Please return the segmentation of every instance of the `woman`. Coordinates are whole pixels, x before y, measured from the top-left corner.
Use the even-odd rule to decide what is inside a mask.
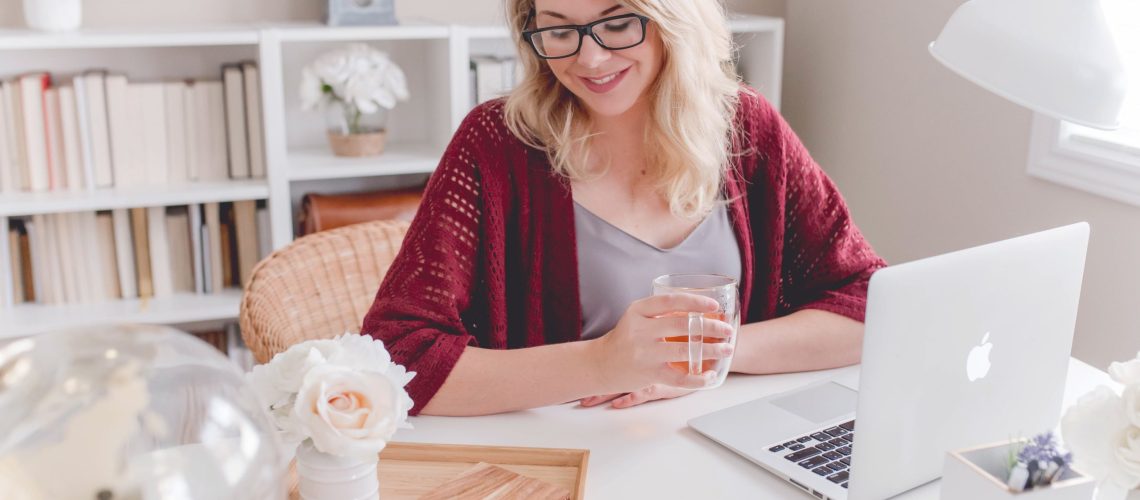
[[[474,416],[580,400],[585,407],[608,402],[619,408],[686,394],[708,383],[710,374],[690,375],[670,368],[666,362],[686,360],[684,345],[661,342],[664,337],[688,333],[682,320],[662,316],[681,311],[712,311],[716,301],[691,295],[650,296],[650,281],[635,276],[650,263],[739,276],[742,317],[732,371],[770,373],[845,366],[859,361],[867,281],[883,265],[855,227],[840,195],[770,103],[738,82],[731,61],[731,39],[719,1],[674,0],[507,0],[508,21],[516,36],[525,78],[509,97],[477,106],[460,125],[425,193],[423,204],[363,323],[363,331],[385,342],[395,361],[418,373],[407,389],[415,402],[413,413]],[[730,356],[729,346],[709,344],[705,357]]]

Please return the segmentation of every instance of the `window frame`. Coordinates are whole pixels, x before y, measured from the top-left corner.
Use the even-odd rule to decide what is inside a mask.
[[[1073,139],[1080,134],[1068,130],[1065,122],[1035,112],[1032,127],[1027,171],[1029,175],[1132,205],[1140,207],[1140,151],[1135,146],[1122,144],[1116,146],[1099,138]]]

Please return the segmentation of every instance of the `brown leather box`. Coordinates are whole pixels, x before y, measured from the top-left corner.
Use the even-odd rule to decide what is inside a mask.
[[[422,187],[405,189],[375,191],[373,192],[326,195],[308,192],[303,198],[299,224],[298,236],[358,223],[379,220],[412,220],[419,206],[423,191]]]

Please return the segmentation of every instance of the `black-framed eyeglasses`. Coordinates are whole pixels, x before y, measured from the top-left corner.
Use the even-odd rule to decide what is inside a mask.
[[[522,37],[529,43],[540,58],[547,59],[558,59],[572,56],[580,52],[584,36],[589,36],[600,46],[608,50],[619,50],[631,48],[644,42],[648,17],[634,13],[630,13],[600,19],[584,25],[562,25],[522,31]],[[523,26],[528,26],[535,15],[532,10]]]

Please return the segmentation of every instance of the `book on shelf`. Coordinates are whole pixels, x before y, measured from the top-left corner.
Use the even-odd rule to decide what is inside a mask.
[[[49,183],[46,190],[57,190],[66,189],[67,182],[63,177],[66,169],[63,156],[64,152],[59,93],[59,88],[44,88],[43,97],[44,126],[48,161],[48,179]]]
[[[146,207],[134,207],[129,209],[135,260],[134,262],[137,279],[138,297],[144,299],[154,297],[154,284],[152,271],[147,217],[148,212]]]
[[[506,95],[515,87],[522,76],[517,64],[517,60],[513,57],[489,55],[476,55],[471,58],[470,63],[471,92],[472,107],[485,101]]]
[[[11,298],[14,303],[32,302],[36,301],[36,292],[32,275],[30,245],[28,233],[25,225],[22,221],[16,220],[10,226],[8,234],[9,254],[9,267],[13,282]]]
[[[113,165],[111,155],[111,147],[106,88],[107,71],[93,70],[75,77],[74,82],[78,89],[81,84],[84,91],[78,94],[77,104],[83,117],[80,123],[81,137],[86,143],[83,150],[85,166],[92,174],[93,182],[88,186],[99,187],[111,187],[113,183]]]
[[[19,191],[20,187],[14,171],[15,166],[11,149],[15,144],[15,139],[11,136],[14,132],[15,128],[14,124],[9,124],[5,118],[9,115],[9,109],[11,105],[7,96],[7,86],[4,82],[0,82],[0,194]]]
[[[9,254],[8,271],[0,280],[7,289],[0,297],[10,303],[73,304],[123,299],[172,297],[177,294],[215,293],[242,286],[249,278],[255,264],[268,253],[267,210],[262,202],[241,200],[179,206],[139,207],[110,210],[46,214],[10,218],[6,233]]]
[[[255,62],[243,61],[222,65],[219,80],[172,79],[159,81],[134,81],[126,74],[94,69],[64,78],[45,72],[32,72],[0,80],[0,195],[23,191],[91,190],[97,188],[172,185],[201,181],[209,182],[266,177],[266,163],[259,68]]]
[[[128,209],[112,209],[114,240],[118,277],[120,285],[119,297],[126,299],[138,298],[137,278],[135,267],[135,257],[132,239],[130,218]]]
[[[222,80],[223,78],[229,169],[230,178],[241,179],[250,178],[250,171],[247,134],[245,97],[245,89],[241,65],[226,65],[222,66]]]
[[[88,184],[84,174],[86,169],[82,161],[83,147],[80,137],[78,109],[75,89],[71,84],[58,87],[61,145],[61,161],[64,166],[63,172],[64,182],[68,191],[78,191],[86,188]]]
[[[108,299],[120,298],[122,289],[120,281],[119,264],[116,258],[116,242],[113,215],[109,212],[96,213],[96,223],[97,245],[94,260],[99,265],[99,269],[103,276],[103,287],[102,296]]]
[[[191,248],[193,289],[195,293],[206,293],[206,288],[205,283],[208,278],[208,273],[205,267],[206,261],[204,260],[206,250],[202,232],[203,226],[202,209],[200,204],[192,204],[187,207],[189,222],[191,244]]]
[[[188,207],[171,207],[166,214],[166,232],[168,240],[169,260],[173,291],[177,293],[195,293],[193,254],[193,244],[191,236],[191,225]]]
[[[184,184],[190,180],[188,163],[191,150],[198,147],[188,147],[188,122],[186,108],[186,95],[189,87],[183,82],[173,82],[164,84],[166,148],[167,182],[173,185]]]
[[[148,207],[147,212],[147,231],[154,296],[158,298],[172,296],[174,291],[169,242],[167,232],[166,207]]]
[[[236,257],[236,240],[233,229],[235,228],[232,205],[221,204],[219,207],[219,214],[220,226],[219,237],[221,253],[220,264],[222,276],[222,287],[234,287],[237,280],[235,271]]]
[[[30,184],[26,165],[26,143],[22,113],[20,92],[18,83],[14,80],[10,81],[0,82],[0,93],[5,104],[4,108],[5,116],[1,118],[5,123],[8,151],[8,170],[6,176],[9,180],[8,192],[29,190]]]
[[[25,146],[23,164],[16,167],[25,171],[24,177],[28,180],[26,189],[32,191],[46,191],[50,189],[51,183],[50,174],[51,170],[47,137],[47,125],[45,117],[45,91],[51,86],[50,74],[41,72],[23,75],[17,78],[18,99],[15,124],[22,127]]]
[[[203,208],[204,219],[203,230],[203,246],[205,265],[208,270],[206,285],[207,294],[220,291],[225,288],[222,261],[223,250],[222,245],[222,233],[219,203],[204,203]]]
[[[235,248],[237,252],[238,279],[235,286],[244,287],[251,276],[254,267],[260,259],[260,250],[258,242],[259,237],[257,225],[256,206],[256,200],[245,200],[233,202],[233,214],[235,238]]]
[[[262,125],[260,72],[256,63],[249,61],[243,61],[241,65],[244,87],[244,100],[246,107],[246,117],[250,171],[251,178],[264,178],[266,174],[266,164],[264,146],[264,134]]]
[[[141,126],[141,132],[137,137],[142,140],[131,141],[136,148],[136,170],[146,185],[168,185],[169,160],[167,150],[166,111],[165,85],[160,83],[131,84],[130,89],[138,103],[141,116],[137,125]]]

